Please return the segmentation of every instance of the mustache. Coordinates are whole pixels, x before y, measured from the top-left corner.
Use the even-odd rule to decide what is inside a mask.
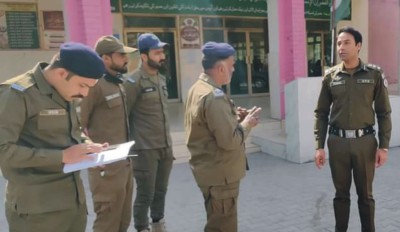
[[[79,94],[80,95],[73,95],[72,98],[76,98],[80,99],[84,98],[84,96]]]

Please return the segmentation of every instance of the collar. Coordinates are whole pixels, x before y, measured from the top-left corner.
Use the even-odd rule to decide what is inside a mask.
[[[156,75],[151,75],[145,70],[143,65],[142,64],[139,68],[140,73],[142,77],[143,78],[145,78],[149,79],[154,78],[158,76],[160,76],[160,75],[159,71]]]
[[[40,62],[42,63],[39,63],[34,67],[32,71],[33,73],[33,77],[37,85],[40,92],[46,95],[56,93],[56,91],[49,83],[45,78],[44,75],[43,71],[48,65],[48,63]]]
[[[356,68],[354,73],[358,72],[362,70],[364,71],[368,71],[366,64],[360,59],[359,60],[359,64]],[[338,68],[338,72],[347,73],[348,73],[345,68],[344,66],[344,62],[342,62],[337,66]]]
[[[38,89],[42,94],[47,95],[51,95],[51,98],[56,102],[65,108],[67,108],[69,103],[64,99],[61,96],[54,87],[52,87],[46,79],[45,79],[43,71],[48,65],[48,63],[38,63],[34,68],[32,71],[33,73],[33,77],[37,85]]]
[[[199,77],[199,79],[206,82],[214,87],[222,90],[222,88],[218,86],[214,80],[215,79],[212,79],[209,75],[205,73],[201,73]]]
[[[117,84],[115,85],[122,84],[123,82],[123,77],[121,73],[117,73],[117,74],[118,75],[114,76],[107,72],[105,76],[104,77],[105,80],[112,83]]]

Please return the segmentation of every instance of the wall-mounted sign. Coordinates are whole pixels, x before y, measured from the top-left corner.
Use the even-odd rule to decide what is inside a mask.
[[[200,43],[201,45],[200,38],[200,37],[199,17],[193,16],[195,17],[181,17],[179,18],[180,26],[180,38],[181,48],[200,48]]]
[[[0,3],[0,49],[31,49],[40,47],[39,40],[39,34],[37,16],[37,9],[36,4],[23,3]]]

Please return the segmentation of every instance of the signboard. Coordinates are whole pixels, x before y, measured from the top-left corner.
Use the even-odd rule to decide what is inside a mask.
[[[252,16],[267,17],[267,0],[206,0],[154,0],[150,1],[146,0],[121,0],[122,4],[122,11],[126,13],[136,13],[159,14],[180,14],[203,15],[214,15],[237,16]]]
[[[332,0],[305,0],[305,18],[308,19],[330,19],[331,15],[330,9]]]
[[[0,3],[0,48],[7,49],[7,48],[16,49],[29,49],[40,48],[39,39],[39,35],[37,19],[37,11],[36,4],[32,4],[4,3]]]
[[[43,36],[44,48],[47,49],[58,49],[61,45],[61,44],[65,42],[65,33],[63,13],[62,11],[44,11],[42,12],[43,16],[43,26],[44,30],[43,32],[44,38]]]
[[[193,16],[195,17],[180,17],[179,20],[180,24],[180,28],[181,48],[200,48],[200,34],[199,17]]]

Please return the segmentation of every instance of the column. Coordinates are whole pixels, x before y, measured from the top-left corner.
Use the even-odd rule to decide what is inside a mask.
[[[269,75],[271,102],[271,117],[278,119],[285,119],[285,111],[284,86],[288,83],[298,78],[306,77],[307,73],[306,44],[306,35],[304,7],[304,0],[287,0],[283,1],[275,0],[268,0],[268,21],[270,48],[270,52],[268,56],[269,64]]]
[[[112,34],[112,21],[110,1],[108,0],[64,0],[65,17],[66,33],[66,37],[68,41],[72,41],[79,42],[86,44],[93,47],[96,41],[100,36],[104,35],[108,35]]]

